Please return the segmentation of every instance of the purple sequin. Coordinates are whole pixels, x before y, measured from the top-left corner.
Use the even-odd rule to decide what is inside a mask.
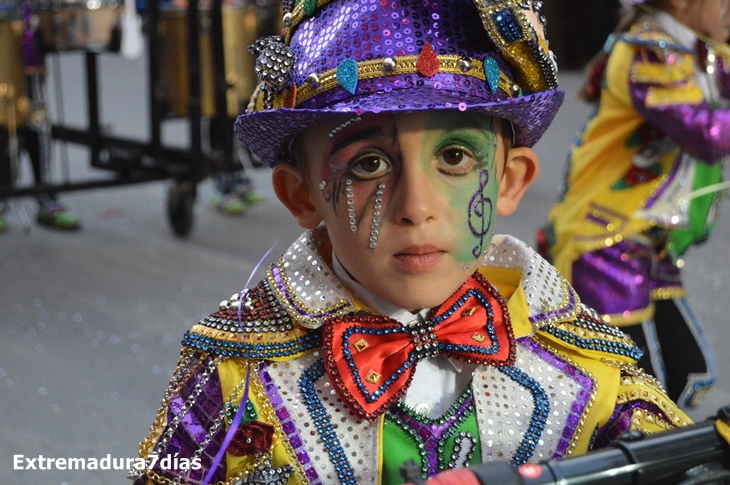
[[[631,312],[647,308],[651,303],[651,291],[660,288],[681,288],[680,271],[668,258],[656,259],[652,249],[635,242],[624,241],[609,247],[583,254],[573,265],[573,286],[585,304],[602,314],[629,316]]]
[[[289,420],[281,421],[282,429],[286,435],[293,450],[299,462],[303,467],[311,485],[321,485],[309,455],[299,434],[293,421]],[[277,417],[281,420],[289,418],[289,411],[283,406],[283,401],[273,380],[267,370],[267,366],[262,366],[259,371],[259,375],[262,383],[264,383],[264,389],[271,403],[275,409]]]

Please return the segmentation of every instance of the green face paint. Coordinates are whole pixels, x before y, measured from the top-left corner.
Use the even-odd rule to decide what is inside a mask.
[[[492,119],[486,116],[475,113],[445,113],[434,115],[428,126],[429,133],[424,140],[424,150],[434,146],[432,154],[424,153],[423,160],[435,162],[439,172],[447,177],[440,177],[444,195],[448,197],[456,240],[459,241],[459,249],[455,255],[458,262],[467,265],[480,257],[486,249],[493,233],[498,186],[495,166],[497,140]],[[450,166],[447,162],[461,157],[460,163]]]

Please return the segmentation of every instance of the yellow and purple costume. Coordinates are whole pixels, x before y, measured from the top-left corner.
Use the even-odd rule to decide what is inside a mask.
[[[639,344],[648,346],[651,355],[640,363],[666,382],[672,398],[682,405],[690,405],[695,392],[711,385],[715,368],[700,326],[686,302],[680,278],[681,254],[692,244],[704,240],[713,226],[720,197],[719,191],[695,198],[697,191],[721,183],[723,158],[730,153],[730,109],[723,107],[727,78],[719,53],[697,42],[693,33],[664,12],[642,18],[629,31],[609,40],[599,104],[571,151],[565,183],[560,199],[550,213],[546,232],[549,256],[559,271],[569,279],[585,303],[600,313],[605,320],[625,328]],[[678,362],[676,368],[661,359],[661,347]],[[644,335],[633,326],[644,323]],[[693,355],[683,360],[676,355]]]
[[[450,407],[440,416],[428,417],[399,401],[371,421],[357,419],[335,392],[333,382],[323,365],[322,328],[337,317],[370,311],[345,288],[332,271],[332,250],[325,230],[307,231],[269,268],[266,278],[249,291],[221,303],[221,310],[197,323],[184,337],[181,358],[149,438],[142,442],[140,456],[149,468],[131,471],[137,485],[180,483],[200,484],[215,456],[243,395],[247,373],[250,369],[249,402],[241,424],[212,483],[241,484],[403,484],[397,470],[404,461],[413,458],[426,478],[440,471],[486,461],[511,461],[514,465],[576,455],[607,445],[626,430],[637,429],[650,433],[688,424],[688,418],[671,402],[657,382],[634,365],[639,352],[630,339],[585,307],[569,284],[527,245],[509,236],[495,236],[483,267],[479,271],[506,301],[507,323],[515,345],[514,364],[498,366],[477,365]],[[162,467],[162,459],[169,455],[188,466]],[[431,393],[437,392],[433,384],[427,383]]]

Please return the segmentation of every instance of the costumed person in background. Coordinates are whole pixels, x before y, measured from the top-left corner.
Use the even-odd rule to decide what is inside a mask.
[[[700,323],[689,304],[681,281],[682,255],[691,245],[705,241],[714,225],[723,188],[721,163],[730,152],[729,61],[726,45],[730,23],[729,0],[650,0],[625,6],[625,18],[592,67],[584,95],[598,106],[570,152],[566,177],[559,200],[550,213],[545,231],[537,236],[552,262],[571,282],[584,303],[594,308],[603,318],[629,334],[646,353],[638,364],[663,381],[671,398],[685,408],[695,407],[698,395],[712,387],[716,372],[711,350]]]
[[[249,112],[237,118],[236,130],[243,143],[273,169],[272,180],[276,195],[306,231],[269,267],[265,279],[222,302],[218,310],[185,333],[181,357],[149,437],[143,441],[131,478],[139,485],[165,483],[404,484],[399,469],[406,460],[414,460],[422,477],[480,462],[503,461],[516,464],[577,455],[605,446],[629,429],[652,433],[687,424],[689,420],[668,397],[656,380],[635,366],[640,353],[630,339],[590,310],[554,268],[522,242],[510,236],[493,236],[497,214],[509,216],[540,169],[532,147],[550,125],[565,95],[557,86],[557,66],[547,46],[538,2],[452,0],[426,3],[359,0],[287,3],[284,36],[260,39],[255,45],[258,72],[264,83]]]
[[[8,9],[9,21],[0,23],[0,33],[2,37],[3,59],[7,60],[0,68],[0,82],[4,87],[0,93],[0,122],[4,122],[0,128],[0,187],[11,189],[17,175],[20,150],[24,149],[30,158],[36,187],[46,183],[50,173],[51,144],[50,129],[46,108],[45,64],[35,29],[31,22],[31,9],[29,1],[24,1],[21,6],[15,6],[12,15]],[[49,192],[37,196],[38,209],[36,217],[38,223],[53,228],[71,230],[80,228],[80,224],[76,215],[58,201],[56,194]],[[6,227],[2,217],[5,202],[0,199],[0,232]],[[14,67],[22,65],[22,73],[15,73]]]

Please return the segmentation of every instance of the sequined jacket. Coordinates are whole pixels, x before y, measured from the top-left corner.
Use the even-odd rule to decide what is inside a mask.
[[[722,65],[729,66],[726,53],[702,50],[682,44],[664,31],[650,16],[643,19],[608,47],[610,53],[605,67],[598,106],[573,146],[561,196],[548,218],[547,239],[551,260],[562,274],[572,282],[573,263],[587,252],[602,249],[660,228],[665,230],[656,248],[658,253],[669,251],[680,255],[692,243],[707,236],[716,216],[719,193],[682,202],[682,198],[692,191],[721,182],[722,173],[721,162],[730,152],[730,110],[727,106],[729,76]]]
[[[595,317],[556,270],[522,242],[507,236],[494,236],[482,273],[506,300],[517,348],[514,366],[476,368],[469,387],[445,418],[416,425],[415,415],[391,410],[375,422],[357,421],[335,394],[322,364],[320,327],[325,319],[363,309],[335,277],[330,268],[331,249],[324,230],[307,231],[268,269],[267,275],[248,295],[240,312],[243,331],[239,331],[238,294],[220,304],[220,310],[201,321],[185,334],[181,357],[149,437],[141,443],[140,457],[148,463],[148,470],[131,470],[137,485],[178,482],[198,484],[214,459],[242,396],[247,373],[250,369],[249,403],[237,433],[211,483],[364,484],[401,483],[392,475],[404,453],[394,447],[412,448],[426,477],[464,462],[463,456],[474,454],[473,461],[508,460],[516,464],[580,454],[604,446],[629,428],[653,432],[687,424],[689,420],[667,397],[659,384],[634,365],[639,352],[629,337]],[[470,415],[478,446],[464,451],[466,434],[456,432]],[[160,460],[165,457],[202,465],[197,471],[190,466],[163,467]],[[401,445],[387,438],[389,430],[404,431]]]

